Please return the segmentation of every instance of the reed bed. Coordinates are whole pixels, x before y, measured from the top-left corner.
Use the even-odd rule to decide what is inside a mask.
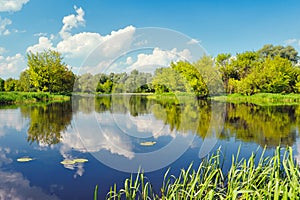
[[[249,159],[239,158],[239,152],[232,156],[232,161],[231,166],[226,175],[223,174],[220,162],[221,151],[219,151],[214,155],[212,155],[203,160],[195,170],[192,163],[187,169],[182,169],[179,176],[169,175],[169,170],[165,173],[163,182],[160,191],[154,191],[152,184],[148,180],[142,172],[135,175],[125,180],[123,188],[117,190],[117,185],[112,186],[105,199],[126,199],[130,200],[137,199],[145,199],[179,200],[184,199],[188,200],[197,199],[207,199],[211,200],[216,199],[225,200],[234,199],[242,200],[270,199],[278,200],[295,199],[300,199],[300,170],[293,157],[293,152],[291,147],[287,147],[286,149],[281,151],[280,147],[277,147],[273,156],[264,156],[265,149],[259,157],[253,152]],[[98,185],[95,189],[95,200],[97,199],[97,195]]]
[[[211,98],[212,100],[224,102],[237,103],[251,103],[263,106],[278,105],[299,105],[300,103],[300,94],[282,94],[262,93],[258,93],[250,96],[238,94],[232,94],[225,96],[215,96]]]
[[[52,94],[47,92],[0,92],[0,105],[9,104],[14,104],[29,103],[42,101],[55,100],[70,100],[70,97],[65,95],[56,94]]]

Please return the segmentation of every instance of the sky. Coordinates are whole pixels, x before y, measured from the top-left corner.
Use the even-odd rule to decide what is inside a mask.
[[[206,54],[214,56],[220,53],[229,53],[233,54],[260,49],[264,44],[283,45],[292,45],[296,50],[300,51],[300,0],[185,0],[66,0],[0,0],[0,77],[6,79],[10,77],[18,78],[21,71],[27,68],[26,53],[31,52],[40,52],[46,49],[52,49],[62,53],[65,62],[76,73],[91,72],[95,73],[103,71],[105,65],[111,67],[111,71],[122,64],[129,69],[129,66],[144,66],[145,62],[164,65],[178,57],[190,58],[193,53],[190,46],[182,47],[176,38],[180,34],[182,40],[188,39],[188,44],[196,44],[205,50]],[[152,49],[138,51],[133,52],[133,46],[128,43],[146,32],[146,36],[140,42],[146,43],[152,38],[156,37],[155,31],[160,32],[158,28],[163,28],[162,32],[166,31],[164,38],[158,39]],[[98,60],[98,66],[102,65],[101,69],[91,68],[91,54],[99,45],[103,48],[97,51],[102,53]],[[148,48],[151,43],[140,45],[144,49]],[[171,42],[173,46],[156,43]],[[121,56],[130,50],[130,56]],[[151,29],[142,30],[147,27],[155,28]]]

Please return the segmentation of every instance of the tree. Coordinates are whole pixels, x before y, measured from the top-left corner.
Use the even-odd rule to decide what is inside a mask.
[[[12,78],[9,78],[5,81],[4,88],[6,92],[16,91],[17,89],[17,87],[18,81]]]
[[[187,81],[181,76],[179,75],[181,74],[172,68],[168,67],[169,68],[160,68],[156,69],[152,82],[154,88],[156,93],[173,92],[189,92],[192,90],[188,90],[189,88],[187,84]]]
[[[53,50],[46,50],[40,53],[39,52],[35,53],[30,52],[27,54],[28,64],[29,69],[28,72],[30,79],[30,83],[35,89],[37,91],[56,93],[65,93],[72,92],[74,83],[75,77],[72,71],[68,69],[66,64],[62,61],[63,59],[60,53]]]
[[[29,92],[30,90],[30,79],[29,75],[28,70],[24,70],[26,71],[21,72],[19,79],[18,85],[17,88],[18,86],[18,91]]]
[[[283,58],[285,58],[289,60],[294,63],[297,63],[299,59],[298,52],[293,48],[295,47],[290,46],[286,46],[286,47],[278,45],[279,46],[274,46],[270,44],[266,44],[259,50],[258,51],[258,52],[261,56],[265,58],[269,57],[274,58],[277,56],[279,56]]]
[[[200,72],[203,79],[209,90],[209,92],[212,96],[213,95],[219,94],[224,92],[224,86],[222,81],[221,74],[217,67],[214,66],[214,61],[212,57],[208,56],[203,56],[202,58],[193,64],[198,71]]]
[[[5,91],[4,84],[5,86],[5,82],[4,79],[0,78],[0,92],[3,91]]]

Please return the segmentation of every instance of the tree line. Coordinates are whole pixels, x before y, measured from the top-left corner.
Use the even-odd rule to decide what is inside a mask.
[[[172,62],[169,67],[158,68],[152,73],[141,72],[134,70],[129,73],[113,73],[107,74],[101,73],[94,75],[88,73],[76,76],[67,66],[63,61],[61,54],[50,49],[40,53],[27,53],[27,59],[28,68],[21,73],[18,80],[10,78],[6,80],[0,79],[0,91],[23,91],[27,92],[34,91],[40,92],[61,93],[79,92],[94,93],[150,93],[186,92],[193,93],[200,98],[223,93],[238,93],[248,95],[264,92],[265,93],[300,93],[300,72],[298,52],[291,46],[280,46],[266,45],[257,51],[248,51],[234,55],[223,53],[218,55],[214,58],[210,56],[204,56],[196,62],[192,63],[186,61]]]

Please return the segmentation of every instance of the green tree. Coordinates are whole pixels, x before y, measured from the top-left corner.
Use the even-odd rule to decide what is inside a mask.
[[[258,52],[261,56],[265,58],[269,57],[274,58],[277,56],[288,59],[289,60],[294,63],[297,63],[299,59],[298,52],[291,46],[287,46],[285,47],[280,45],[276,46],[274,46],[270,44],[267,44],[263,46]]]
[[[0,92],[3,91],[5,91],[4,84],[5,86],[5,80],[1,78],[0,79]]]
[[[12,78],[8,78],[5,82],[4,84],[4,88],[6,92],[17,91],[17,88],[18,80]]]
[[[214,95],[219,94],[224,92],[224,88],[222,80],[221,74],[217,67],[215,67],[213,58],[209,56],[204,56],[192,65],[196,66],[195,67],[200,73],[203,78],[203,79],[209,90],[210,95]]]
[[[29,69],[28,72],[30,79],[30,84],[34,87],[36,91],[59,93],[67,93],[72,91],[74,83],[75,77],[72,71],[68,69],[66,64],[62,61],[63,59],[60,53],[52,50],[47,50],[40,53],[39,52],[35,53],[30,52],[27,54],[28,64]]]
[[[18,86],[18,91],[29,92],[31,88],[30,85],[30,79],[29,75],[28,70],[24,70],[26,71],[21,72],[19,79],[18,85],[17,88]]]
[[[155,70],[154,76],[152,82],[154,88],[156,93],[173,92],[186,92],[188,88],[187,83],[187,81],[180,76],[179,72],[175,71],[173,68],[167,67],[169,68],[159,68]]]
[[[209,93],[207,86],[205,83],[201,74],[196,67],[188,62],[184,61],[180,61],[176,63],[171,63],[171,68],[178,72],[183,79],[186,80],[187,84],[186,85],[187,91],[193,91],[197,97],[207,97]]]

